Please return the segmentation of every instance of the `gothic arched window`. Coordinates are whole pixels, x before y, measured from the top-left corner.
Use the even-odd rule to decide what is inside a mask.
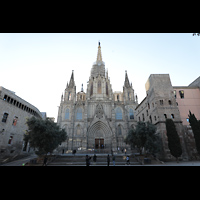
[[[118,125],[117,130],[118,135],[122,135],[121,125]]]
[[[102,91],[101,90],[101,81],[98,81],[98,92],[100,95]]]
[[[90,96],[93,95],[93,81],[91,84]]]
[[[122,111],[120,107],[117,107],[116,112],[116,120],[122,120]]]
[[[76,118],[78,120],[82,120],[82,109],[80,108],[77,109]]]
[[[65,114],[65,120],[68,119],[69,119],[69,108],[67,108]]]
[[[68,96],[68,100],[71,100],[71,92],[69,92]]]
[[[77,125],[76,135],[79,136],[81,135],[81,129],[80,125]]]
[[[106,95],[108,95],[108,83],[106,81]]]
[[[129,109],[129,113],[130,119],[134,119],[134,114],[133,109]]]

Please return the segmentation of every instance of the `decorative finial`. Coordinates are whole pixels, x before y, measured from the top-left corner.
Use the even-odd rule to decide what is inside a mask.
[[[83,85],[82,83],[81,92],[83,92]]]

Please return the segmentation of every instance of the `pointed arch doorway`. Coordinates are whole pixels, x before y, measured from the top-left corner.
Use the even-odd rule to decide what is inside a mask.
[[[95,123],[89,128],[88,133],[88,146],[89,148],[98,149],[110,149],[112,145],[112,136],[110,128],[104,123],[102,121],[98,121]]]

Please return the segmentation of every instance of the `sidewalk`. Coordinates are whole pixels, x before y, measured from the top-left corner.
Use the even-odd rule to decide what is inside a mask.
[[[37,155],[35,154],[33,154],[29,156],[18,160],[13,161],[0,165],[1,166],[22,166],[22,164],[24,164],[28,162],[29,161],[31,161],[29,160],[37,157]]]

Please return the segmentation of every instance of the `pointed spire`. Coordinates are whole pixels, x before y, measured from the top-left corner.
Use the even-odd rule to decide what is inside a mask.
[[[97,57],[97,61],[102,61],[102,56],[101,51],[100,40],[99,42],[98,50]]]
[[[83,85],[82,83],[81,92],[83,92]]]
[[[68,87],[73,88],[75,86],[74,77],[74,70],[72,70],[72,73],[70,81]]]
[[[125,79],[124,86],[127,87],[131,87],[129,81],[127,73],[127,71],[125,71]]]

